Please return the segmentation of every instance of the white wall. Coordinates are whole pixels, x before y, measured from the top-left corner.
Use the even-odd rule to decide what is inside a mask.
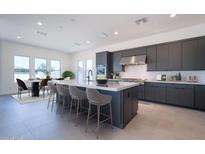
[[[0,64],[0,95],[7,94],[16,93],[17,89],[16,83],[14,81],[14,57],[15,55],[20,56],[26,56],[30,57],[30,66],[32,66],[31,71],[32,74],[34,74],[34,59],[35,57],[42,58],[47,58],[48,68],[50,67],[49,64],[50,64],[48,60],[55,59],[60,60],[61,62],[61,73],[65,70],[69,70],[70,68],[70,58],[69,54],[57,51],[42,48],[25,45],[6,41],[1,41],[0,56],[1,59]]]
[[[76,63],[77,60],[88,58],[92,58],[94,61],[96,52],[107,51],[111,51],[111,52],[119,50],[138,47],[156,44],[161,43],[178,40],[194,37],[203,36],[205,36],[205,24],[199,24],[201,25],[197,25],[177,30],[158,34],[153,35],[141,38],[119,43],[101,47],[92,50],[84,51],[77,53],[73,53],[72,56],[72,65],[73,71],[75,71]],[[133,78],[137,78],[141,77],[145,78],[152,79],[159,73],[167,73],[170,75],[177,73],[178,72],[147,72],[146,70],[146,66],[128,66],[125,73],[121,73],[121,76],[127,78],[131,77]],[[193,74],[193,73],[197,75],[200,81],[201,80],[205,80],[205,71],[198,71],[192,72],[186,71],[188,72],[183,71],[185,72],[182,72],[183,77],[190,73]]]

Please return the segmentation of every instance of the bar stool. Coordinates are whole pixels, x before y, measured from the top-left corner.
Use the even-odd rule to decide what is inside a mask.
[[[90,116],[91,109],[91,105],[93,105],[97,106],[97,139],[99,138],[99,131],[100,123],[102,123],[108,120],[110,120],[111,126],[112,124],[112,108],[111,104],[112,98],[110,95],[105,95],[98,92],[97,90],[93,89],[86,88],[86,94],[89,101],[89,106],[87,118],[86,125],[86,130],[85,130],[87,133],[89,118],[91,118],[96,115],[96,114],[94,114]],[[103,106],[108,105],[109,103],[110,111],[110,115],[105,115],[107,114],[100,113],[100,109],[102,105]],[[100,115],[102,115],[108,118],[104,119],[106,120],[100,121],[100,120]]]
[[[63,116],[63,114],[66,102],[66,97],[68,99],[68,103],[70,101],[69,88],[66,88],[65,86],[58,84],[56,86],[57,90],[58,100],[58,105],[56,113],[58,112],[60,104],[59,99],[60,101],[60,97],[63,97],[63,103],[61,109],[61,116]]]
[[[82,108],[82,103],[85,102],[86,98],[87,99],[85,91],[81,90],[74,86],[69,86],[69,90],[71,98],[70,113],[71,115],[71,112],[74,100],[76,102],[77,106],[76,111],[77,109],[76,114],[76,123],[77,123],[79,112],[79,107],[80,105],[82,109],[83,108],[85,109],[85,107],[83,107]]]
[[[49,109],[49,107],[51,99],[52,99],[51,113],[53,110],[53,106],[54,102],[56,102],[55,98],[57,95],[57,90],[55,84],[51,81],[49,81],[48,84],[49,94],[49,98],[48,102],[47,109]]]

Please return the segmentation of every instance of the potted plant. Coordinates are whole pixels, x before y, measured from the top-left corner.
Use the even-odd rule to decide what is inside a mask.
[[[73,72],[66,70],[68,71],[64,71],[62,75],[64,77],[62,78],[73,79],[75,78],[75,74]]]

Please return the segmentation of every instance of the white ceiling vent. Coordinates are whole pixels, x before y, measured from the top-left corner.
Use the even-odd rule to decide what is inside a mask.
[[[143,17],[145,18],[141,18],[137,20],[136,19],[136,24],[139,25],[140,25],[147,22],[147,18]]]
[[[108,36],[108,34],[104,32],[100,33],[99,37],[100,35],[100,38],[107,38]]]
[[[42,31],[37,30],[36,33],[37,34],[43,36],[47,36],[47,33]]]

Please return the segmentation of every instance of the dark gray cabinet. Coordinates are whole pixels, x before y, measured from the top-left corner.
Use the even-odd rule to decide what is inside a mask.
[[[148,47],[147,50],[147,71],[156,71],[157,56],[157,47],[155,46],[151,46],[153,47]]]
[[[202,39],[198,39],[198,48],[196,54],[195,52],[197,61],[195,65],[196,65],[195,68],[195,69],[200,70],[205,70],[205,59],[204,61],[205,53],[205,38],[200,38]]]
[[[148,100],[157,102],[166,103],[166,84],[160,83],[156,83],[146,82],[145,85],[145,99]]]
[[[102,52],[96,53],[96,67],[99,65],[106,65],[106,66],[107,71],[106,69],[107,72],[108,77],[112,71],[112,62],[111,57],[112,59],[111,54],[111,53],[107,51]]]
[[[183,70],[194,70],[196,69],[197,57],[196,59],[197,55],[196,57],[197,47],[197,40],[193,39],[195,40],[191,40],[185,41],[182,43],[182,54],[183,52],[182,56],[183,54],[182,61],[182,66]]]
[[[183,42],[183,70],[205,70],[205,63],[204,59],[205,53],[205,38],[200,38],[198,39],[194,39],[186,41]]]
[[[123,107],[124,105],[123,110],[124,110],[123,113],[123,120],[124,124],[126,124],[131,120],[133,116],[135,116],[138,109],[138,96],[136,95],[138,92],[138,87],[133,87],[135,88],[130,88],[123,91],[123,103],[124,101]]]
[[[175,43],[170,43],[169,46],[169,54],[168,59],[169,65],[168,70],[181,70],[182,68],[182,44],[181,42],[177,42]]]
[[[196,87],[195,85],[195,108],[203,110],[205,110],[205,86],[201,85],[197,85]]]
[[[194,107],[194,89],[193,85],[188,85],[172,84],[168,84],[167,87],[167,103],[169,104],[182,106],[187,107]]]
[[[169,44],[165,44],[167,45],[161,45],[157,46],[157,70],[160,71],[166,71],[169,67]]]
[[[146,48],[144,47],[142,48],[137,48],[125,50],[122,52],[122,56],[124,57],[131,56],[142,55],[146,55]]]
[[[144,85],[140,85],[138,88],[138,98],[141,100],[143,100],[145,96],[144,97],[145,92],[145,88]]]
[[[123,68],[121,64],[120,66],[120,61],[122,56],[122,52],[120,51],[116,52],[113,52],[112,55],[112,59],[113,71],[114,73],[123,71]]]

